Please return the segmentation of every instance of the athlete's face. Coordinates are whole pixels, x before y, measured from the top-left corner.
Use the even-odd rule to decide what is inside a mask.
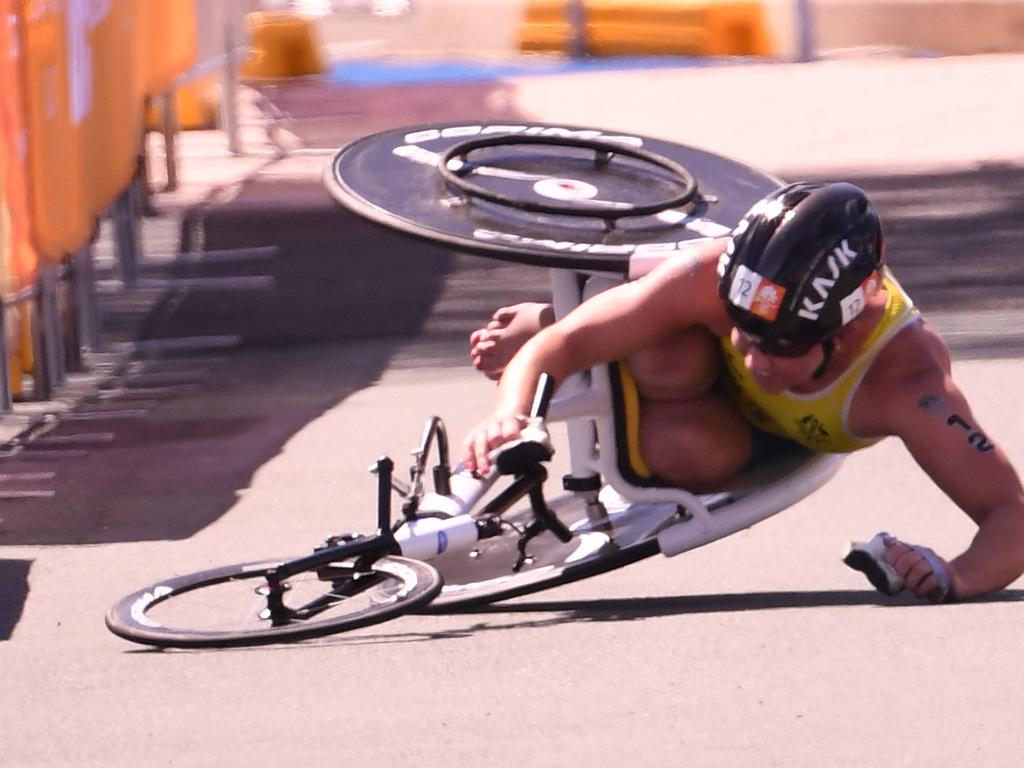
[[[762,351],[751,339],[734,327],[730,336],[732,344],[742,353],[745,367],[749,370],[760,388],[767,393],[776,393],[799,386],[811,380],[814,373],[825,359],[821,345],[816,345],[800,356],[775,356]]]

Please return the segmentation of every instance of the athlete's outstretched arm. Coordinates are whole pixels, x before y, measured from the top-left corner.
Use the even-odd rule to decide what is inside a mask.
[[[1001,589],[1024,573],[1024,494],[1019,477],[1005,454],[975,418],[967,401],[944,365],[938,364],[932,368],[922,370],[904,380],[885,408],[892,432],[901,438],[917,462],[939,487],[978,524],[978,531],[967,549],[949,562],[951,593],[954,598],[966,599]],[[904,547],[889,551],[887,557],[906,579],[908,588],[926,598],[938,585],[938,580],[926,560],[909,548]]]

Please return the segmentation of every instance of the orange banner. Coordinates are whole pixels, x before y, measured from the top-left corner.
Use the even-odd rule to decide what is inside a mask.
[[[21,0],[25,54],[22,69],[26,98],[33,213],[33,230],[37,247],[44,258],[60,261],[87,242],[98,218],[126,188],[136,172],[143,134],[144,68],[138,63],[141,9],[154,0]]]
[[[137,32],[134,36],[135,53],[143,95],[149,96],[158,94],[169,88],[174,79],[186,71],[195,63],[197,54],[197,25],[195,0],[137,0]]]
[[[125,190],[135,173],[143,135],[143,109],[140,73],[133,60],[134,46],[136,0],[80,0],[68,4],[68,47],[71,81],[70,93],[72,118],[81,134],[84,203],[94,217],[107,208]]]
[[[61,260],[86,242],[94,225],[94,217],[82,193],[82,138],[79,126],[82,109],[81,87],[82,77],[81,57],[70,59],[66,27],[65,0],[22,0],[22,67],[28,137],[29,176],[33,239],[41,257],[52,260]],[[72,60],[79,86],[73,103],[70,72]]]
[[[4,12],[0,19],[21,19],[21,55],[20,68],[27,142],[28,186],[30,191],[32,239],[41,258],[61,261],[88,241],[99,216],[124,192],[136,173],[144,132],[144,96],[163,90],[196,60],[196,12],[194,0],[2,0]]]
[[[0,290],[6,297],[31,284],[35,279],[37,257],[31,242],[31,222],[28,204],[27,177],[27,135],[23,115],[24,110],[20,74],[21,44],[13,0],[0,0]]]

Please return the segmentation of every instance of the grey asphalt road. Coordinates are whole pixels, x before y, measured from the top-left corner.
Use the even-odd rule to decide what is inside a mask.
[[[1018,766],[1024,681],[1019,664],[1022,582],[984,601],[936,607],[880,599],[838,560],[846,542],[886,530],[949,555],[969,541],[971,527],[892,440],[849,459],[837,478],[810,499],[750,530],[673,560],[658,556],[618,572],[470,613],[404,617],[390,624],[304,644],[245,650],[156,653],[110,636],[101,619],[112,602],[132,588],[170,574],[245,559],[304,552],[326,533],[372,526],[374,487],[365,467],[384,451],[401,459],[417,443],[424,417],[438,411],[457,437],[488,407],[494,389],[464,364],[464,335],[498,303],[544,293],[545,280],[535,272],[402,243],[338,214],[314,177],[251,179],[231,202],[185,211],[182,238],[193,237],[201,220],[207,249],[273,244],[280,249],[270,262],[176,266],[194,277],[269,271],[279,279],[273,294],[174,294],[149,302],[138,331],[151,339],[185,333],[243,333],[241,348],[111,366],[99,396],[80,407],[93,418],[63,421],[3,467],[6,473],[35,472],[54,496],[0,502],[0,724],[0,766],[496,765],[786,766]],[[819,120],[792,122],[789,102],[756,132],[711,108],[699,120],[702,142],[774,171],[855,177],[876,193],[892,230],[892,259],[919,300],[955,341],[956,373],[988,432],[1024,467],[1024,417],[1013,396],[1024,388],[1020,330],[1021,150],[1007,135],[1014,125],[981,116],[974,89],[1021,72],[1021,58],[870,62],[816,70],[732,67],[616,80],[615,93],[705,93],[772,83],[800,81]],[[679,140],[660,100],[595,114],[607,81],[561,78],[488,86],[501,94],[421,108],[416,119],[457,119],[483,104],[531,118],[624,124]],[[392,111],[339,123],[333,134],[311,106],[305,123],[297,106],[292,128],[312,146],[373,125],[401,124],[417,105],[391,90]],[[900,118],[850,133],[836,85],[872,69],[874,96]],[[913,147],[920,128],[934,149],[887,172],[897,147]],[[1010,117],[1021,105],[988,97],[988,112]],[[353,95],[331,90],[320,95],[321,114]],[[392,322],[386,334],[368,337],[369,317]],[[974,127],[970,149],[960,141],[960,119]]]

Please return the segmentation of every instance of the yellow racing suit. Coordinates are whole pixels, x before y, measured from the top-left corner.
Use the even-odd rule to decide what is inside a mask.
[[[888,292],[884,315],[878,325],[860,347],[851,365],[839,378],[821,391],[805,394],[787,391],[771,395],[760,389],[751,373],[744,365],[742,355],[726,337],[720,340],[724,356],[726,373],[723,377],[726,389],[748,420],[755,428],[793,440],[813,450],[821,452],[851,452],[877,442],[879,438],[862,438],[853,433],[848,423],[850,406],[857,388],[877,355],[894,336],[919,317],[919,311],[887,269],[884,273],[884,285]]]

